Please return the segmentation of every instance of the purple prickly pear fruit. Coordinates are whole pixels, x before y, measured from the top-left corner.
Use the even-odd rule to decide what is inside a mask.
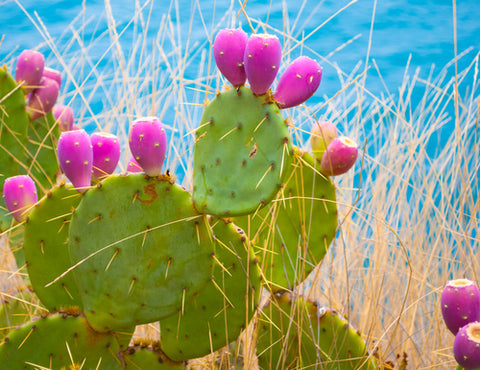
[[[447,282],[442,292],[441,301],[442,316],[447,327],[454,335],[457,334],[458,330],[470,322],[476,321],[480,321],[480,293],[479,289],[475,283],[467,279],[455,279]]]
[[[56,81],[51,79],[47,77],[42,77],[40,84],[40,86],[31,93],[27,106],[29,112],[32,120],[38,119],[50,112],[55,104],[58,97],[59,91],[59,87]]]
[[[453,349],[454,356],[458,364],[467,370],[480,368],[480,322],[475,321],[467,324],[460,329],[456,335],[454,340]]]
[[[62,80],[61,73],[57,70],[46,67],[45,66],[43,73],[43,77],[47,77],[56,81],[59,86],[60,88],[62,84]]]
[[[274,94],[274,98],[281,109],[289,108],[301,104],[311,97],[319,87],[322,75],[322,68],[316,61],[305,56],[300,56],[289,65],[280,77],[277,87]]]
[[[11,215],[15,218],[16,221],[20,222],[24,221],[28,214],[30,207],[38,201],[38,197],[36,187],[34,182],[28,175],[20,175],[5,179],[3,190],[3,194],[6,206]]]
[[[148,176],[157,176],[161,174],[161,170],[165,159],[167,143],[166,133],[162,123],[156,117],[147,117],[135,121],[132,126],[129,135],[129,144],[132,155]]]
[[[245,50],[248,39],[248,35],[241,29],[223,29],[216,36],[213,47],[215,61],[218,68],[223,75],[233,86],[237,87],[245,84],[246,76],[244,65],[244,58]]]
[[[60,165],[63,172],[77,190],[77,191],[81,192],[89,187],[91,183],[91,179],[93,162],[93,150],[90,138],[84,130],[76,130],[74,131],[68,131],[61,133],[58,143],[57,149]]]
[[[328,146],[321,159],[321,168],[324,173],[329,176],[335,176],[346,173],[354,164],[358,155],[358,145],[352,140],[344,136],[335,138]]]
[[[252,92],[256,95],[262,95],[267,92],[277,75],[281,59],[281,46],[277,37],[273,35],[263,34],[255,34],[250,37],[245,48],[244,61],[245,70]]]
[[[133,173],[143,172],[143,170],[142,168],[135,159],[132,154],[129,160],[127,166],[127,171]]]
[[[318,121],[312,126],[311,133],[311,146],[313,154],[317,159],[321,160],[322,157],[328,146],[334,139],[338,137],[338,132],[334,124],[328,121]]]
[[[58,124],[60,131],[71,131],[74,123],[74,114],[72,108],[69,107],[64,105],[55,105],[52,110],[52,112]]]
[[[121,149],[118,138],[114,135],[109,133],[95,133],[91,135],[91,141],[93,149],[93,171],[92,175],[95,180],[98,180],[113,173],[119,161]]]
[[[38,86],[39,86],[43,75],[45,62],[43,54],[39,52],[31,50],[24,50],[20,55],[17,60],[15,74],[15,78],[17,82],[24,82],[27,93],[31,92],[33,90]]]

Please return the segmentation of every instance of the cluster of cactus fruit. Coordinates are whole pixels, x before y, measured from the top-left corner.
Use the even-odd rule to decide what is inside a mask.
[[[473,370],[480,368],[480,291],[476,283],[467,279],[455,279],[447,282],[441,294],[441,305],[442,315],[446,326],[455,336],[453,347],[453,351],[455,359],[459,365],[459,369]]]
[[[216,35],[213,50],[218,70],[232,84],[206,105],[195,137],[191,194],[177,183],[163,167],[168,143],[164,125],[155,117],[140,118],[131,124],[128,141],[132,155],[125,173],[115,174],[121,151],[119,139],[109,133],[88,134],[73,123],[73,114],[68,107],[54,105],[60,82],[51,83],[38,52],[26,51],[18,58],[15,82],[4,68],[0,70],[1,170],[5,207],[0,208],[0,230],[14,253],[20,273],[26,268],[25,289],[16,296],[5,296],[0,318],[0,369],[47,368],[183,368],[187,360],[202,357],[234,342],[253,319],[256,323],[258,364],[263,368],[292,368],[318,366],[331,369],[376,368],[376,361],[368,354],[364,340],[340,314],[304,297],[296,289],[323,258],[337,231],[337,212],[333,176],[345,173],[355,162],[359,150],[352,140],[340,136],[331,122],[318,122],[312,129],[312,155],[293,146],[288,122],[280,111],[301,104],[313,95],[321,82],[322,68],[307,56],[296,59],[281,74],[275,91],[270,90],[280,68],[282,51],[278,37],[259,33],[249,37],[240,29],[224,29]],[[159,323],[159,341],[131,340],[137,325]],[[43,138],[32,138],[30,127],[42,127]]]

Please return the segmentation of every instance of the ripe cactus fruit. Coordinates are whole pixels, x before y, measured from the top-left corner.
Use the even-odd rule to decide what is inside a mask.
[[[17,84],[4,67],[0,67],[0,98],[2,109],[0,109],[0,159],[2,176],[0,176],[0,189],[3,189],[3,185],[6,178],[19,174],[19,159],[23,158],[27,141],[27,130],[29,123],[29,118],[25,108],[25,96],[22,90],[18,88]],[[12,219],[3,203],[3,197],[0,198],[0,233],[10,227]]]
[[[245,84],[246,76],[244,65],[244,58],[245,50],[248,39],[248,35],[241,29],[224,29],[218,32],[213,45],[213,49],[215,61],[218,68],[223,75],[233,86],[237,87]]]
[[[121,350],[114,335],[110,333],[98,333],[91,329],[87,321],[77,311],[59,313],[44,317],[40,317],[10,332],[0,345],[0,369],[22,369],[33,364],[35,368],[59,369],[63,368],[106,369],[122,369],[121,361],[117,354]]]
[[[43,71],[43,77],[47,77],[56,81],[59,87],[61,87],[62,83],[62,80],[61,73],[57,70],[46,67],[45,67]]]
[[[321,161],[322,157],[326,150],[328,146],[334,139],[338,137],[338,132],[334,124],[328,121],[318,121],[312,126],[311,133],[311,146],[314,157]]]
[[[259,247],[258,252],[261,256],[263,275],[267,281],[267,287],[274,292],[283,289],[292,290],[307,277],[314,267],[320,263],[325,255],[331,242],[335,236],[337,225],[337,211],[334,185],[329,178],[324,176],[318,172],[318,165],[308,153],[302,153],[296,150],[292,163],[293,171],[285,185],[277,195],[277,199],[254,214],[235,218],[234,223],[245,231],[254,244]]]
[[[377,368],[376,363],[367,353],[366,345],[359,333],[351,328],[346,320],[335,311],[320,307],[318,303],[306,300],[301,297],[295,297],[293,293],[283,293],[274,295],[269,305],[263,309],[263,318],[259,323],[257,346],[260,367],[264,369],[286,369],[318,367],[331,370],[342,369],[361,369],[372,370]]]
[[[63,132],[60,136],[57,149],[60,165],[62,170],[73,185],[79,192],[83,191],[91,186],[91,177],[93,165],[93,150],[90,138],[84,130],[71,131]]]
[[[72,108],[64,105],[55,105],[52,110],[53,115],[58,124],[59,129],[63,132],[72,130],[74,122],[74,114]]]
[[[58,83],[54,80],[47,77],[42,77],[40,84],[31,94],[27,105],[27,109],[29,112],[33,121],[38,119],[44,116],[51,111],[57,100],[59,92],[59,87]]]
[[[233,225],[222,220],[211,219],[212,229],[215,239],[219,241],[215,247],[215,258],[220,263],[214,266],[214,275],[206,287],[202,290],[185,306],[184,310],[179,312],[160,321],[161,341],[161,346],[166,355],[173,360],[180,361],[204,356],[218,349],[227,345],[238,337],[241,332],[248,324],[256,309],[261,291],[260,284],[260,271],[253,253],[253,247],[244,234],[240,234]]]
[[[454,335],[457,334],[458,330],[470,322],[476,321],[480,321],[480,292],[478,287],[474,282],[467,279],[455,279],[447,282],[442,292],[441,299],[441,308],[444,321],[447,327]]]
[[[127,172],[136,173],[140,172],[144,172],[140,165],[138,163],[133,156],[131,156],[128,162],[127,167]]]
[[[323,173],[329,176],[337,176],[346,173],[354,164],[358,155],[358,146],[354,141],[346,137],[342,136],[336,138],[328,145],[326,150],[321,159],[321,169]]]
[[[85,193],[72,218],[69,234],[69,247],[74,276],[78,285],[87,319],[95,330],[104,331],[157,321],[178,311],[209,282],[213,269],[213,242],[204,216],[193,210],[190,194],[177,185],[171,183],[168,177],[148,177],[143,174],[111,175],[94,188]]]
[[[467,324],[459,330],[455,337],[453,347],[453,351],[455,359],[460,366],[467,370],[471,370],[480,368],[480,322],[475,321]]]
[[[25,220],[32,207],[38,200],[37,190],[34,181],[27,175],[19,175],[17,176],[6,178],[3,188],[3,194],[6,206],[11,215],[14,217],[16,221],[21,222]]]
[[[201,212],[212,214],[220,217],[240,215],[253,212],[260,206],[268,203],[276,194],[287,177],[290,169],[292,146],[288,128],[276,104],[268,104],[266,96],[254,96],[249,88],[241,87],[217,95],[205,108],[200,125],[196,132],[196,140],[193,163],[193,198],[196,208]]]
[[[165,130],[163,125],[158,118],[152,117],[147,117],[134,121],[129,133],[129,143],[130,149],[134,157],[148,176],[156,176],[160,175],[165,158],[167,145],[167,139]]]
[[[72,274],[67,275],[49,287],[45,286],[59,276],[71,266],[70,256],[68,248],[68,239],[69,227],[73,209],[79,204],[81,197],[71,186],[60,184],[54,188],[38,202],[32,211],[25,226],[25,233],[23,249],[29,277],[34,290],[45,307],[52,312],[57,311],[62,307],[81,306],[78,290]]]
[[[90,136],[93,150],[93,171],[92,175],[94,180],[99,180],[113,173],[119,161],[121,150],[119,140],[115,135],[108,133],[95,133]]]
[[[256,95],[262,95],[266,93],[275,79],[280,65],[281,57],[281,46],[277,36],[266,34],[255,34],[249,37],[245,50],[244,59],[245,72],[252,91]]]
[[[275,100],[281,109],[289,108],[301,104],[311,97],[318,88],[321,81],[322,73],[322,67],[314,60],[305,56],[301,56],[296,59],[288,66],[280,77],[274,95]]]
[[[25,90],[28,92],[30,92],[37,88],[41,84],[41,80],[43,75],[45,64],[45,60],[43,54],[39,52],[31,50],[24,50],[19,56],[17,60],[15,72],[15,78],[17,82],[24,82]]]

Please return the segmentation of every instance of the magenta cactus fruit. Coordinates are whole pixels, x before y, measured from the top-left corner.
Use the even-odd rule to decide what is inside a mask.
[[[442,292],[441,299],[441,308],[444,321],[448,329],[455,335],[457,334],[458,330],[470,322],[476,321],[480,321],[480,292],[478,287],[473,281],[466,279],[455,279],[447,282]]]
[[[38,201],[38,197],[36,187],[34,181],[27,175],[20,175],[18,176],[10,177],[5,180],[3,190],[3,194],[6,206],[11,215],[15,218],[16,221],[20,222],[24,221],[31,206]]]
[[[459,365],[468,370],[480,368],[480,322],[475,321],[467,324],[460,329],[456,335],[454,340],[453,349],[454,357]]]
[[[115,135],[108,133],[95,133],[91,135],[91,140],[93,151],[93,171],[92,175],[95,180],[98,180],[113,173],[119,161],[121,150],[119,140]]]
[[[58,97],[59,91],[59,86],[57,82],[47,77],[42,77],[40,84],[40,86],[31,93],[27,106],[28,111],[31,115],[32,120],[38,119],[50,112],[55,104]]]
[[[244,84],[246,80],[246,75],[244,65],[244,58],[245,50],[248,39],[247,33],[240,29],[222,29],[217,35],[214,41],[213,48],[214,56],[217,67],[223,75],[235,88]]]
[[[346,173],[354,164],[358,155],[358,146],[354,141],[346,137],[342,136],[334,139],[327,147],[327,149],[323,155],[321,161],[321,168],[323,173],[329,176],[337,176]]]
[[[147,117],[135,121],[132,126],[129,135],[129,144],[131,152],[135,159],[148,176],[157,176],[161,174],[163,163],[165,159],[167,143],[166,133],[163,125],[158,118],[152,117]]]
[[[58,143],[57,149],[60,165],[62,170],[66,176],[72,183],[76,190],[80,192],[89,187],[91,183],[91,179],[93,163],[93,150],[90,138],[84,130],[76,130],[61,133]]]
[[[135,173],[142,172],[143,172],[143,170],[142,168],[135,159],[132,154],[129,160],[127,166],[127,172]]]
[[[312,126],[311,133],[311,146],[313,154],[317,159],[321,160],[322,157],[326,150],[326,149],[331,142],[338,137],[338,132],[334,124],[328,121],[318,121]]]
[[[273,35],[263,34],[255,34],[250,37],[245,48],[244,61],[245,70],[252,92],[256,95],[262,95],[266,93],[275,79],[278,72],[281,59],[281,46],[277,37]]]
[[[274,95],[275,100],[280,108],[284,109],[299,105],[303,103],[313,95],[320,85],[322,74],[322,67],[314,60],[305,56],[301,56],[294,60],[281,75],[276,89]]]
[[[58,124],[59,129],[63,132],[72,130],[74,123],[74,114],[72,108],[64,105],[55,105],[52,110],[52,112]]]
[[[57,70],[46,67],[45,67],[43,71],[43,77],[46,77],[52,79],[58,83],[56,84],[58,84],[60,88],[62,84],[62,80],[61,73]]]
[[[15,74],[15,78],[17,82],[24,82],[25,86],[27,92],[31,92],[38,86],[39,86],[43,75],[45,62],[43,54],[39,52],[31,50],[24,50],[19,56],[17,60]]]

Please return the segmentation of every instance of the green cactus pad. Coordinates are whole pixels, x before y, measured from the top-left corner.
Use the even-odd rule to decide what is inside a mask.
[[[259,328],[257,344],[257,353],[259,357],[259,365],[264,369],[272,369],[276,368],[287,369],[307,368],[338,369],[346,370],[351,369],[377,369],[375,360],[367,355],[366,345],[359,333],[352,329],[347,322],[334,311],[319,307],[316,303],[305,300],[300,297],[294,299],[291,293],[275,294],[270,304],[264,309],[259,319]]]
[[[10,296],[3,294],[3,302],[0,307],[0,340],[4,338],[6,334],[15,327],[23,324],[29,321],[34,317],[48,312],[49,311],[39,305],[38,298],[33,293],[28,290],[20,292],[13,296]]]
[[[290,167],[292,146],[287,126],[277,105],[269,102],[266,95],[257,97],[247,87],[240,87],[217,95],[205,108],[200,125],[196,132],[193,166],[193,198],[196,208],[201,212],[212,214],[220,217],[240,215],[253,212],[260,206],[269,202],[279,190],[287,175]]]
[[[1,165],[0,172],[0,232],[4,231],[9,228],[12,222],[12,217],[9,216],[3,200],[2,194],[3,184],[6,178],[20,174],[19,160],[23,157],[27,140],[27,129],[29,121],[28,115],[26,111],[25,97],[24,93],[7,71],[5,67],[0,67],[0,161]]]
[[[25,227],[25,236],[23,248],[29,276],[34,290],[42,302],[50,311],[54,312],[62,307],[81,306],[80,296],[74,279],[71,274],[64,277],[51,286],[45,286],[66,271],[71,265],[68,247],[68,236],[70,222],[74,208],[80,203],[81,195],[70,185],[61,184],[53,189],[37,203],[29,215]]]
[[[142,174],[130,174],[109,177],[87,192],[73,215],[70,227],[69,244],[70,254],[74,265],[73,272],[79,288],[87,318],[94,328],[101,330],[118,329],[155,321],[177,312],[189,299],[206,285],[212,274],[214,244],[208,228],[206,217],[194,210],[190,194],[166,177],[150,178]]]
[[[215,257],[220,263],[215,267],[213,279],[189,304],[185,306],[184,311],[160,321],[162,350],[173,360],[180,361],[204,356],[228,344],[237,338],[241,331],[245,328],[256,309],[260,293],[260,271],[253,253],[253,248],[245,237],[237,231],[233,225],[222,220],[216,220],[212,227],[215,238],[220,241],[216,244]]]
[[[161,350],[158,342],[149,343],[145,342],[146,343],[139,343],[130,347],[125,351],[123,353],[123,357],[125,364],[125,369],[130,370],[141,370],[145,369],[158,370],[171,370],[175,369],[179,370],[186,369],[184,362],[174,362],[168,358]]]
[[[36,180],[37,185],[42,190],[41,193],[47,192],[50,188],[54,186],[56,182],[56,176],[59,168],[56,150],[57,143],[60,133],[58,126],[52,113],[50,112],[43,117],[31,122],[28,127],[28,140],[25,155],[23,161],[27,168],[27,174]]]
[[[76,365],[84,369],[122,369],[121,359],[117,357],[119,346],[113,334],[98,333],[91,329],[84,317],[76,315],[72,316],[64,313],[59,313],[46,317],[40,318],[10,332],[0,345],[0,370],[47,368],[51,369],[72,368],[71,365]]]
[[[265,207],[254,214],[235,218],[234,223],[243,229],[252,240],[260,249],[263,256],[261,263],[264,275],[270,284],[266,284],[271,290],[292,289],[306,278],[313,269],[323,258],[335,234],[337,223],[337,211],[334,185],[329,178],[324,176],[315,167],[317,162],[307,153],[295,152],[292,163],[293,170],[285,186],[278,194],[275,200]]]

